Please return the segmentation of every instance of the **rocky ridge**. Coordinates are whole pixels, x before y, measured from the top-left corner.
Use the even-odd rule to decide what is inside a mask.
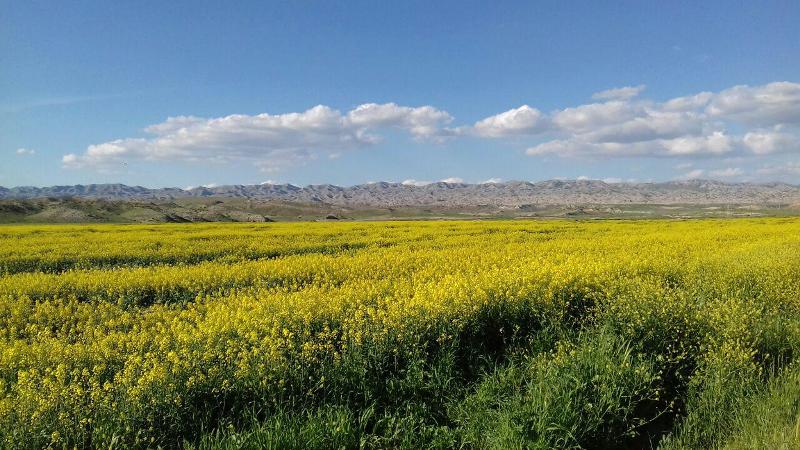
[[[367,206],[390,207],[419,206],[467,207],[473,206],[516,207],[527,205],[605,204],[794,204],[800,203],[800,186],[783,183],[729,183],[707,180],[696,180],[655,183],[607,183],[597,180],[549,180],[534,183],[518,181],[484,184],[449,183],[441,182],[420,186],[405,185],[400,183],[378,182],[347,187],[325,184],[301,187],[290,184],[233,185],[186,189],[174,188],[152,189],[140,186],[129,186],[122,184],[97,184],[68,186],[0,188],[0,199],[62,198],[66,197],[117,200],[165,200],[198,197],[238,198],[347,206]]]

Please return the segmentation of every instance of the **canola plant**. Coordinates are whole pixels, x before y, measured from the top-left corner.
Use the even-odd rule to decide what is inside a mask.
[[[216,429],[240,429],[274,414],[312,410],[325,405],[392,410],[400,399],[436,397],[425,390],[444,357],[461,399],[473,395],[486,373],[480,361],[501,365],[523,350],[544,328],[563,330],[526,357],[535,359],[534,376],[546,377],[592,352],[575,333],[602,328],[634,355],[588,379],[592,392],[612,384],[607,377],[638,377],[635,412],[604,412],[598,430],[622,429],[631,440],[659,424],[666,434],[692,419],[692,406],[716,377],[765,383],[790,366],[800,343],[800,219],[741,219],[668,221],[507,221],[248,224],[0,226],[0,440],[4,447],[181,447]],[[484,434],[451,410],[419,413],[422,421],[452,431],[447,446],[488,447]],[[553,446],[587,446],[574,431],[564,440],[547,441]],[[587,400],[579,406],[583,418],[599,402]]]

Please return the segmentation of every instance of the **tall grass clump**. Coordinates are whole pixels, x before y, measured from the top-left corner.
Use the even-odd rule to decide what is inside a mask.
[[[604,332],[582,333],[575,343],[560,343],[554,351],[535,355],[504,367],[482,380],[475,391],[456,407],[456,416],[463,434],[463,442],[476,448],[609,448],[635,443],[646,426],[659,417],[660,379],[651,361],[615,335]]]

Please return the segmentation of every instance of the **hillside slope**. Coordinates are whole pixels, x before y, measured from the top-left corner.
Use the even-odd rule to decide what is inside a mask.
[[[474,207],[483,206],[506,207],[522,207],[526,205],[576,205],[645,204],[732,204],[783,205],[800,203],[800,186],[781,183],[753,184],[697,180],[656,183],[607,183],[597,180],[582,180],[574,181],[550,180],[534,183],[517,181],[491,184],[437,183],[419,186],[382,182],[343,187],[328,184],[300,187],[289,184],[231,185],[188,189],[170,188],[151,189],[139,186],[129,186],[121,184],[101,184],[66,186],[0,188],[0,199],[62,198],[67,197],[114,200],[167,200],[201,198],[230,198],[360,207]]]

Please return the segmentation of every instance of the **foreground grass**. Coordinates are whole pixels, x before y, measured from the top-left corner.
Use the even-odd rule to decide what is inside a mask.
[[[800,448],[800,371],[797,367],[793,367],[783,374],[773,379],[766,391],[749,399],[741,410],[735,415],[732,427],[734,431],[728,436],[721,447],[729,450],[759,448],[788,449]]]
[[[640,440],[639,433],[666,411],[660,400],[659,377],[651,361],[612,334],[604,333],[587,333],[578,337],[574,343],[562,342],[558,348],[532,356],[527,352],[519,354],[510,362],[478,379],[471,390],[458,392],[463,385],[442,393],[447,412],[437,420],[431,410],[431,403],[421,398],[412,399],[399,407],[381,408],[374,404],[358,411],[344,406],[330,406],[300,413],[278,412],[260,422],[254,422],[247,431],[219,430],[204,437],[196,448],[434,448],[608,448],[634,445]]]
[[[705,389],[676,434],[667,439],[662,447],[669,449],[703,448],[736,449],[793,449],[800,448],[800,367],[793,365],[778,373],[772,375],[766,385],[760,384],[757,379],[737,377],[726,381],[724,387],[718,382],[713,386]],[[718,409],[711,409],[705,404],[712,395],[722,399],[715,402]]]
[[[424,399],[417,399],[398,409],[379,411],[375,404],[360,410],[345,406],[328,406],[302,412],[277,411],[264,420],[254,420],[242,429],[218,429],[202,436],[198,443],[184,443],[190,449],[239,449],[442,448],[520,449],[576,448],[751,449],[800,449],[800,370],[793,366],[773,375],[764,386],[758,377],[740,377],[727,380],[724,386],[710,385],[697,392],[698,398],[689,403],[687,417],[675,416],[653,360],[607,331],[584,333],[548,352],[533,352],[537,346],[529,347],[501,366],[479,378],[469,389],[452,390],[446,402],[447,418],[437,420],[431,416]],[[703,403],[713,396],[716,410]],[[669,428],[675,419],[678,425],[672,433]]]

